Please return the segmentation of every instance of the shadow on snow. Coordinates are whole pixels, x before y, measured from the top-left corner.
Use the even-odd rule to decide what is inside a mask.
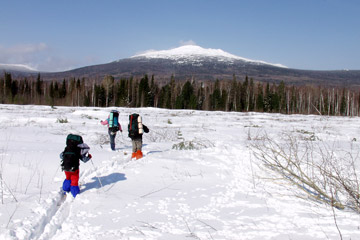
[[[92,177],[94,178],[90,179],[94,181],[90,182],[84,184],[82,189],[81,190],[82,193],[91,189],[98,189],[105,186],[117,183],[117,182],[126,180],[125,174],[121,173],[111,173],[110,175],[106,176],[96,177]],[[100,179],[100,183],[99,181]]]

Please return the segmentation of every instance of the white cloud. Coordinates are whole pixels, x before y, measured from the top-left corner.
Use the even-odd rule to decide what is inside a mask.
[[[45,43],[39,43],[37,44],[26,44],[13,46],[7,49],[7,51],[11,54],[22,54],[20,55],[27,54],[38,53],[44,51],[45,51],[49,48],[48,47]]]
[[[183,41],[185,40],[180,40],[179,44],[181,45],[179,46],[192,45],[197,45],[195,41],[191,40]]]
[[[0,45],[0,63],[9,64],[23,64],[35,69],[37,69],[38,62],[37,60],[43,53],[48,51],[49,48],[48,48],[47,44],[43,43],[39,43],[35,44],[22,44],[11,46],[6,46]]]
[[[5,64],[19,64],[26,65],[31,68],[41,71],[48,71],[52,72],[69,70],[81,66],[85,66],[95,62],[96,59],[88,57],[85,57],[81,60],[73,58],[60,56],[62,55],[57,53],[56,54],[56,50],[45,43],[38,43],[34,44],[21,44],[9,46],[0,45],[0,63]]]
[[[175,46],[170,49],[176,48],[180,46],[193,45],[197,46],[196,42],[192,40],[180,40],[179,42],[179,46]],[[161,50],[149,49],[144,51],[139,51],[135,53],[136,54],[132,56],[132,57],[140,55],[142,55],[154,52],[160,51]]]

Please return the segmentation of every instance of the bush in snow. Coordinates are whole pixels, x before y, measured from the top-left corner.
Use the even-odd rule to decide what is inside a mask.
[[[68,123],[68,119],[67,118],[61,119],[63,118],[58,118],[56,122],[59,123]]]
[[[355,162],[359,160],[359,154],[354,152],[352,146],[348,152],[344,152],[341,147],[335,149],[335,144],[330,147],[322,143],[316,143],[312,141],[301,141],[301,138],[288,135],[283,138],[275,140],[267,136],[262,137],[252,143],[251,147],[255,156],[262,161],[265,166],[275,172],[283,178],[301,189],[308,198],[328,204],[339,209],[350,208],[360,214],[360,199],[359,180],[355,166]]]
[[[182,142],[175,144],[172,147],[172,149],[181,150],[198,150],[211,147],[214,147],[214,144],[211,142],[207,140],[193,139],[195,140],[189,141],[183,140]]]

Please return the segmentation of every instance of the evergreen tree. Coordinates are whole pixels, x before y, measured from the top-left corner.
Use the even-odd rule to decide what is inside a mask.
[[[54,98],[58,98],[59,96],[59,89],[58,82],[55,81],[54,86]]]
[[[270,86],[268,82],[266,85],[265,93],[264,102],[264,111],[266,112],[270,112],[271,110],[271,99],[272,95],[270,90]]]
[[[219,110],[225,111],[226,109],[227,102],[228,96],[228,94],[226,90],[224,89],[222,89],[221,94],[221,96],[219,104]]]
[[[120,80],[116,85],[116,105],[119,106],[126,106],[128,102],[127,101],[127,96],[128,96],[127,92],[127,88],[126,79],[120,79]]]
[[[270,111],[273,112],[279,112],[280,110],[280,98],[277,91],[275,91],[276,87],[274,83],[272,87],[272,88],[270,107]]]
[[[138,107],[147,107],[151,106],[151,101],[152,103],[150,92],[150,90],[148,76],[146,73],[143,78],[140,81],[138,93],[139,93],[139,99],[140,99]]]
[[[91,106],[91,97],[90,99],[91,94],[90,91],[86,91],[84,97],[84,106]]]
[[[255,107],[255,89],[254,91],[255,86],[253,78],[250,78],[249,87],[249,92],[248,90],[249,96],[248,101],[249,101],[248,105],[249,107],[248,111],[254,111]]]
[[[257,92],[256,109],[257,111],[262,112],[264,111],[264,100],[263,87],[262,83],[258,83],[257,88]]]
[[[184,85],[183,88],[181,95],[183,96],[183,108],[186,109],[196,109],[196,98],[194,94],[194,89],[192,85],[188,80]]]
[[[248,109],[248,98],[249,94],[248,87],[249,83],[248,76],[246,76],[244,81],[240,89],[240,111],[247,111]]]
[[[297,113],[297,105],[296,90],[295,86],[292,86],[291,91],[290,109],[290,113]]]
[[[61,98],[65,98],[67,94],[67,91],[66,82],[64,78],[60,89],[59,90],[59,97]]]
[[[39,95],[43,94],[42,93],[42,87],[43,83],[41,79],[40,72],[37,77],[36,84],[36,93]]]
[[[54,103],[55,93],[54,84],[55,83],[51,82],[49,91],[49,95],[51,99],[51,104],[53,107]]]
[[[154,75],[152,75],[151,80],[150,88],[150,92],[149,97],[150,97],[149,102],[149,106],[156,107],[157,107],[157,99],[156,99],[159,92],[159,88],[155,81]]]
[[[11,90],[12,78],[12,77],[11,73],[4,72],[6,73],[4,73],[5,77],[5,91],[7,91]],[[6,93],[3,94],[6,95]]]
[[[12,81],[11,84],[11,90],[12,100],[14,103],[14,99],[18,92],[18,81],[14,80],[16,81]]]
[[[102,85],[99,86],[95,84],[94,88],[95,94],[95,105],[99,107],[105,107],[107,102],[106,94],[106,90],[104,86]]]
[[[176,94],[175,90],[176,86],[175,83],[175,79],[174,75],[171,76],[170,85],[170,93],[169,91],[170,97],[170,108],[173,109],[175,104]]]
[[[220,110],[221,104],[221,96],[220,83],[218,79],[217,79],[215,83],[215,87],[213,92],[211,96],[210,95],[211,101],[211,110]]]
[[[277,88],[277,92],[279,99],[279,112],[282,113],[286,113],[286,92],[285,85],[284,81],[281,81]]]

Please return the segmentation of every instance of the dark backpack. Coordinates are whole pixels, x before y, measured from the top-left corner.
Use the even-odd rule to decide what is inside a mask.
[[[78,146],[78,145],[83,143],[83,140],[81,136],[72,134],[68,134],[66,141],[66,146],[63,152],[63,158],[61,164],[62,170],[69,171],[76,171],[79,167],[80,152],[81,150]]]
[[[76,146],[83,143],[83,140],[81,136],[73,134],[69,134],[67,137],[66,141],[66,145],[69,146],[74,146],[74,145]]]
[[[141,119],[141,115],[140,117],[139,114],[134,113],[134,114],[129,115],[129,122],[128,129],[129,135],[127,135],[131,138],[135,137],[142,134],[143,132],[143,127]]]
[[[111,132],[115,132],[119,131],[119,123],[118,125],[119,112],[115,110],[114,110],[110,112],[109,121],[109,129]]]

